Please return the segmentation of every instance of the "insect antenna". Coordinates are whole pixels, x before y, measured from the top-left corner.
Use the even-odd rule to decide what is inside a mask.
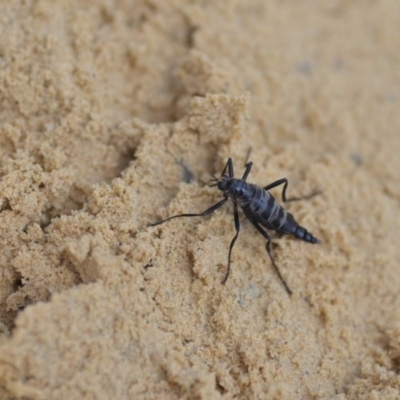
[[[216,182],[211,184],[211,183],[207,186],[211,187],[214,187],[218,185],[218,180],[219,182],[218,178],[215,177],[215,175],[212,175],[211,182]]]

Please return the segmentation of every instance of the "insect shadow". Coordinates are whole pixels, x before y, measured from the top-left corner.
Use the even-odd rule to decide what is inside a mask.
[[[186,162],[185,163],[182,159],[178,159],[175,155],[168,151],[168,152],[174,160],[182,169],[182,181],[189,184],[195,181],[195,176],[191,169],[189,167]]]
[[[266,240],[266,249],[273,266],[278,276],[285,288],[288,294],[291,295],[292,291],[281,274],[279,269],[274,260],[271,248],[271,238],[266,230],[272,230],[282,234],[289,234],[306,242],[314,244],[321,242],[304,228],[297,223],[292,214],[285,210],[268,191],[283,184],[282,195],[283,202],[297,201],[311,198],[321,193],[321,191],[316,191],[306,196],[300,197],[287,198],[286,193],[288,182],[287,178],[283,178],[273,182],[263,188],[257,185],[245,182],[251,170],[253,163],[248,161],[245,166],[245,171],[241,179],[234,178],[233,159],[229,158],[221,174],[220,178],[213,177],[211,186],[217,186],[218,189],[223,192],[223,199],[206,210],[201,213],[189,213],[174,215],[163,220],[149,225],[150,226],[156,226],[175,218],[186,217],[203,217],[215,211],[224,205],[229,198],[233,201],[233,210],[236,233],[231,242],[229,247],[227,271],[222,283],[225,284],[230,274],[230,270],[232,250],[240,231],[240,224],[238,210],[238,205],[242,209],[246,217]]]

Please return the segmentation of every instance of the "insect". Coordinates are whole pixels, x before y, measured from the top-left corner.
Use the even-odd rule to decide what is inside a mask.
[[[215,211],[224,205],[229,198],[232,200],[236,233],[229,246],[227,271],[222,283],[225,284],[230,274],[230,270],[232,250],[240,231],[240,224],[238,210],[238,206],[240,206],[248,220],[252,223],[259,233],[267,240],[266,245],[266,249],[273,266],[278,276],[285,288],[288,294],[291,295],[292,291],[281,274],[278,267],[275,262],[271,250],[271,238],[266,230],[272,230],[282,234],[290,234],[297,238],[313,244],[321,242],[318,239],[297,223],[293,216],[281,206],[273,196],[268,191],[283,184],[282,199],[285,202],[295,201],[312,198],[321,192],[314,192],[307,196],[296,198],[286,198],[286,192],[288,184],[288,180],[283,178],[273,182],[263,188],[254,184],[247,183],[246,180],[254,163],[248,162],[245,166],[245,171],[241,179],[234,178],[233,159],[229,158],[221,174],[220,178],[213,177],[212,181],[216,182],[209,186],[217,186],[219,190],[223,192],[223,199],[206,210],[201,213],[187,213],[172,216],[149,226],[156,226],[175,218],[186,217],[203,217]]]

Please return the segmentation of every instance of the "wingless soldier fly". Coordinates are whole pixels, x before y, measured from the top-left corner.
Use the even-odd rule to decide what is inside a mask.
[[[156,226],[175,218],[205,216],[213,212],[225,204],[229,198],[232,200],[234,209],[234,218],[236,233],[230,244],[228,256],[227,272],[222,283],[225,284],[228,278],[230,271],[231,257],[232,249],[238,236],[240,229],[240,224],[237,205],[241,207],[246,217],[266,240],[266,249],[275,270],[289,295],[293,293],[282,276],[272,256],[271,249],[271,239],[266,230],[273,230],[281,234],[291,234],[297,238],[313,244],[321,242],[304,228],[299,225],[291,214],[284,209],[268,191],[278,186],[283,184],[282,199],[285,202],[296,201],[304,199],[308,199],[320,193],[315,192],[307,196],[296,198],[286,198],[286,192],[289,181],[285,178],[280,179],[262,188],[254,184],[247,183],[246,180],[254,163],[250,162],[246,163],[244,173],[242,179],[238,179],[234,177],[233,163],[231,157],[225,166],[219,179],[213,176],[214,183],[210,186],[217,186],[223,193],[224,198],[220,201],[203,212],[196,214],[190,213],[175,215],[148,226]]]

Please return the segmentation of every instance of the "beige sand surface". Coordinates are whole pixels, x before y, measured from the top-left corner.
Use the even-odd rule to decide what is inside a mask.
[[[400,399],[400,245],[400,4],[397,0],[361,1],[167,0],[105,1],[0,1],[0,316],[0,399]],[[313,246],[289,237],[275,238],[274,257],[294,294],[289,298],[273,270],[262,238],[241,213],[242,229],[233,251],[232,273],[226,285],[221,285],[226,269],[229,244],[235,232],[231,203],[205,218],[177,219],[153,228],[146,225],[177,213],[202,211],[222,198],[219,190],[206,186],[211,174],[219,174],[229,156],[234,158],[236,174],[241,174],[249,147],[254,167],[248,180],[263,186],[284,176],[290,180],[289,195],[300,196],[322,188],[323,194],[310,200],[286,205],[299,222],[324,242]],[[185,167],[193,174],[193,181],[185,183]]]

